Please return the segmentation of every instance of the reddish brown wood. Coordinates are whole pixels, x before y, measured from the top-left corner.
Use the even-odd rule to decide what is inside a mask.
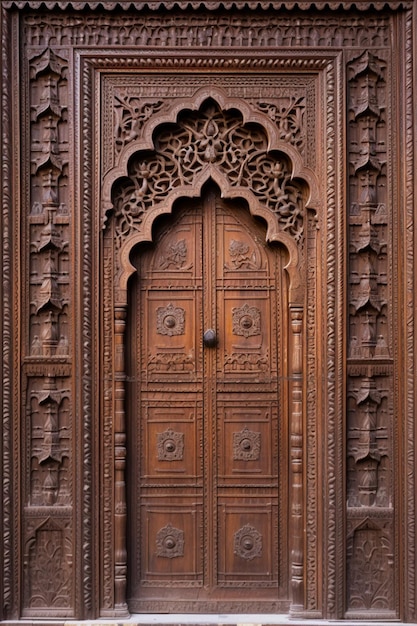
[[[1,619],[120,618],[134,611],[276,611],[303,617],[416,620],[415,545],[415,163],[415,8],[412,2],[243,2],[136,2],[49,2],[6,0],[1,3],[2,71],[2,333],[3,359],[1,463],[2,488]]]
[[[288,573],[282,566],[288,561],[287,526],[287,435],[288,411],[283,390],[287,376],[281,343],[287,337],[286,290],[280,251],[265,244],[265,231],[253,221],[244,203],[222,202],[214,188],[202,192],[202,200],[187,201],[160,230],[155,245],[147,253],[137,249],[137,276],[132,304],[136,312],[131,321],[130,387],[131,455],[130,473],[132,518],[130,532],[132,544],[130,607],[133,611],[172,610],[253,610],[288,611]],[[203,339],[212,328],[216,340]]]

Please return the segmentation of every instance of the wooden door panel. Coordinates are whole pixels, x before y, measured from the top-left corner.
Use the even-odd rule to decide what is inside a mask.
[[[245,484],[248,480],[257,482],[269,480],[277,473],[277,453],[278,447],[277,434],[277,414],[276,401],[260,402],[255,400],[249,401],[242,407],[240,399],[236,398],[235,402],[231,400],[219,403],[218,407],[219,451],[219,481],[236,484]]]
[[[223,202],[213,189],[200,200],[184,200],[177,212],[168,217],[156,237],[156,245],[138,255],[138,284],[136,292],[134,342],[132,372],[140,368],[131,407],[139,461],[136,465],[138,486],[133,495],[132,544],[138,546],[137,558],[132,561],[131,610],[168,610],[171,606],[186,612],[204,604],[204,610],[220,610],[230,602],[260,603],[265,611],[286,594],[285,566],[281,568],[282,590],[278,586],[280,565],[288,560],[279,553],[284,548],[285,524],[287,498],[278,474],[286,471],[286,455],[282,453],[286,428],[278,408],[285,389],[278,375],[280,345],[278,327],[286,317],[277,311],[286,303],[281,279],[282,269],[280,252],[267,247],[264,227],[255,223],[242,202]],[[204,344],[203,337],[207,328],[213,328],[217,340],[212,344]]]
[[[150,399],[144,398],[142,414],[144,417],[142,431],[142,468],[141,480],[142,484],[155,484],[155,482],[190,483],[194,484],[202,479],[201,455],[194,451],[201,449],[201,402],[189,400],[188,402],[181,399],[183,394],[173,393],[169,400],[156,402]]]
[[[277,562],[278,554],[278,530],[275,524],[277,503],[268,496],[260,497],[247,494],[238,496],[223,496],[219,498],[219,562],[218,580],[221,587],[235,587],[251,589],[258,584],[260,588],[273,587],[278,588],[278,566]]]
[[[169,502],[165,496],[155,496],[151,495],[143,497],[141,514],[142,522],[142,550],[141,584],[146,587],[147,583],[161,588],[166,584],[174,587],[183,585],[185,581],[201,586],[202,576],[202,502],[192,494],[185,493],[177,497],[171,497]]]

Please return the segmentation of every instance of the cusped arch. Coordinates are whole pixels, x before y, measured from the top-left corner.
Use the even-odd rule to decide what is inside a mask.
[[[287,268],[290,279],[290,289],[294,297],[299,292],[300,250],[304,233],[307,208],[319,209],[317,180],[314,173],[303,165],[302,158],[295,148],[279,139],[277,126],[264,114],[254,111],[242,100],[228,97],[221,90],[202,88],[189,101],[174,103],[168,114],[154,116],[144,127],[141,139],[123,148],[117,166],[106,175],[103,187],[103,220],[111,209],[116,223],[115,232],[118,255],[118,293],[126,293],[128,279],[134,270],[129,258],[132,248],[141,242],[152,240],[152,226],[158,216],[171,212],[174,202],[181,197],[199,197],[204,184],[210,179],[217,184],[223,198],[242,198],[246,200],[252,214],[265,220],[267,227],[266,240],[284,245],[289,257]]]

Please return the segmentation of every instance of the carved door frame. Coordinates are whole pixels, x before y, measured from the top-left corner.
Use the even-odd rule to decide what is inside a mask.
[[[2,132],[3,337],[2,530],[1,619],[117,617],[126,614],[125,502],[123,473],[125,448],[123,348],[130,246],[125,244],[123,264],[115,265],[112,183],[127,174],[127,159],[116,174],[121,150],[126,155],[144,139],[128,132],[115,152],[114,131],[120,117],[120,101],[140,84],[164,103],[176,83],[175,102],[197,107],[195,95],[201,88],[200,103],[212,93],[207,86],[212,75],[223,109],[233,100],[244,117],[252,115],[260,85],[264,99],[280,102],[283,92],[303,90],[306,105],[305,136],[313,161],[305,151],[301,160],[278,111],[268,110],[280,135],[258,110],[258,119],[277,149],[310,186],[317,176],[319,191],[309,210],[304,300],[294,287],[299,268],[298,260],[289,266],[294,292],[291,314],[294,345],[303,347],[300,382],[297,350],[293,350],[293,413],[294,615],[308,617],[415,620],[417,601],[415,578],[415,388],[415,97],[416,3],[405,1],[311,2],[207,2],[171,3],[161,27],[158,2],[111,2],[97,10],[97,2],[54,2],[52,11],[36,0],[3,0],[1,10],[3,107]],[[354,579],[357,569],[380,571],[378,559],[383,561],[386,603],[373,576]],[[211,174],[224,193],[232,197],[236,190],[218,173]],[[39,570],[45,571],[48,584],[36,580]],[[145,144],[152,150],[151,121]],[[54,545],[55,560],[50,558],[48,545]],[[299,530],[303,518],[305,534],[301,541]],[[291,251],[294,247],[288,240],[280,242]]]
[[[115,551],[115,604],[124,610],[126,593],[126,528],[127,520],[125,474],[126,440],[125,392],[126,370],[125,346],[129,279],[136,270],[129,258],[133,249],[140,243],[152,241],[153,222],[161,215],[171,213],[175,200],[190,197],[200,198],[204,184],[211,180],[218,185],[223,198],[240,198],[246,200],[253,216],[261,217],[267,224],[266,240],[282,245],[288,253],[286,268],[289,279],[289,312],[291,335],[288,339],[290,359],[289,370],[290,430],[291,560],[292,613],[302,612],[304,608],[304,518],[305,514],[304,489],[304,399],[303,376],[305,353],[303,342],[304,313],[306,296],[305,260],[308,217],[308,208],[320,209],[321,202],[318,182],[312,170],[303,165],[301,155],[290,145],[280,139],[276,128],[265,115],[257,113],[241,99],[228,97],[221,88],[198,89],[191,99],[175,102],[164,115],[155,114],[144,126],[140,141],[131,143],[121,152],[118,163],[104,178],[102,189],[102,205],[106,213],[111,212],[109,228],[104,233],[104,265],[107,253],[113,257],[113,270],[104,280],[105,289],[103,303],[113,301],[113,338],[115,359],[109,364],[112,369],[105,372],[105,377],[115,381],[111,393],[114,399],[114,472],[116,489],[114,507]],[[184,138],[181,150],[175,145],[174,155],[169,144],[158,151],[158,130],[167,124],[174,127],[173,137],[179,144],[185,128],[190,135],[188,144]],[[240,123],[239,131],[251,144],[245,155],[231,140],[227,132],[228,116],[233,124]],[[252,174],[253,180],[263,179],[264,193],[258,194],[256,186],[251,187],[249,169],[256,154],[256,168],[263,168],[263,178],[258,172]],[[292,199],[289,185],[295,179],[308,186],[308,195]],[[290,227],[283,216],[289,205],[292,212],[299,209],[302,226]],[[256,144],[257,134],[247,125],[247,121],[260,127],[264,134],[264,153]],[[203,108],[207,101],[218,107],[218,124]],[[169,176],[170,182],[165,184],[168,192],[158,193],[158,178]],[[185,155],[191,145],[198,155],[191,165]],[[104,327],[111,329],[110,309],[105,310]],[[178,120],[184,111],[195,116],[181,124]],[[178,165],[174,172],[167,170],[175,160]],[[232,117],[229,111],[238,111],[241,120]],[[229,172],[224,162],[237,165]],[[237,183],[233,173],[239,170],[240,174]],[[109,352],[109,345],[103,345],[104,352]],[[286,200],[278,199],[282,191]]]

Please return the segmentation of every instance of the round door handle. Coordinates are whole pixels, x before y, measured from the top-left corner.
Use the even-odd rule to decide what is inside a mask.
[[[207,347],[215,347],[217,342],[216,332],[212,329],[208,329],[204,332],[203,339],[204,345]]]

